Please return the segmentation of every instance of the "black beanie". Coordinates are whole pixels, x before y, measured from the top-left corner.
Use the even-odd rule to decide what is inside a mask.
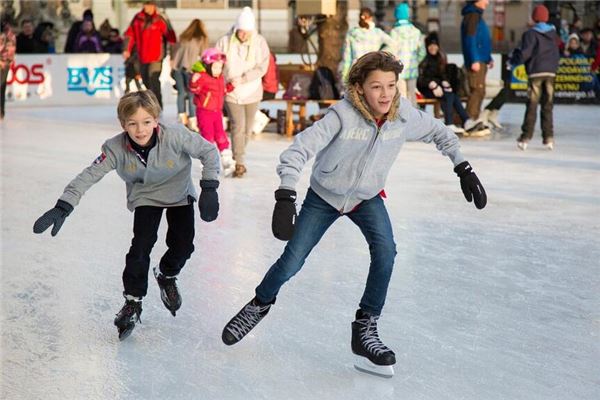
[[[439,40],[437,32],[431,32],[425,39],[425,45],[426,47],[430,45],[431,44],[435,44],[439,46]]]

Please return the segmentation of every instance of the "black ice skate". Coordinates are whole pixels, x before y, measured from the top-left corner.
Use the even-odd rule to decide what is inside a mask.
[[[359,309],[356,313],[356,319],[352,324],[352,340],[351,345],[353,353],[358,356],[354,365],[357,370],[384,377],[391,378],[394,374],[393,366],[396,362],[394,352],[382,343],[378,335],[377,326],[378,316],[374,316],[366,313]]]
[[[232,345],[238,342],[252,330],[267,314],[271,306],[274,302],[267,304],[260,304],[255,297],[248,303],[228,322],[223,331],[222,336],[223,342],[227,345]]]
[[[126,300],[124,305],[115,318],[114,323],[118,330],[119,338],[121,341],[127,338],[133,330],[136,322],[141,322],[142,304],[142,300],[143,299],[124,294]]]
[[[176,277],[168,277],[161,273],[159,265],[156,265],[153,269],[154,274],[159,286],[162,301],[166,308],[170,311],[173,316],[176,316],[176,311],[180,308],[182,303],[182,299],[179,293],[176,283]]]

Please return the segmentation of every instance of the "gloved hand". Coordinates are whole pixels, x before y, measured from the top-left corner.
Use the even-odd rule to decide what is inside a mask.
[[[35,221],[33,228],[33,233],[39,234],[45,231],[52,225],[54,225],[50,235],[56,236],[63,224],[66,218],[73,210],[73,206],[66,202],[61,200],[58,200],[55,207],[45,213]]]
[[[435,81],[431,81],[428,86],[430,90],[431,90],[435,97],[443,97],[443,90]]]
[[[441,82],[444,91],[447,92],[451,93],[453,90],[449,82],[447,81],[442,81],[442,84]]]
[[[200,182],[201,192],[198,203],[201,219],[207,222],[211,222],[217,218],[219,209],[218,194],[216,190],[219,185],[219,181],[215,180],[201,180]]]
[[[487,196],[484,188],[476,175],[472,170],[471,166],[466,160],[455,167],[454,171],[460,179],[461,189],[467,201],[470,202],[474,200],[475,205],[477,209],[482,209],[486,206],[487,200]]]
[[[272,222],[272,232],[276,238],[285,241],[290,240],[294,234],[295,222],[297,216],[295,202],[297,195],[295,191],[286,189],[279,189],[275,191],[275,198],[276,202],[273,213]]]

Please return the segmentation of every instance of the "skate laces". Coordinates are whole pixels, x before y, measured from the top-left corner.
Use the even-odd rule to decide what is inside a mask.
[[[244,308],[234,319],[227,328],[235,337],[239,340],[255,327],[262,318],[264,313],[270,308],[270,304],[264,306],[254,305],[249,302]]]
[[[358,319],[355,321],[362,326],[360,330],[361,338],[367,351],[376,355],[380,355],[392,351],[388,347],[383,344],[378,335],[377,326],[377,321],[378,317],[374,316],[369,316],[368,318]]]
[[[135,315],[138,321],[141,322],[141,312],[140,308],[138,304],[139,303],[134,300],[126,300],[125,304],[121,310],[117,315],[117,317],[124,315],[126,315],[131,318]]]

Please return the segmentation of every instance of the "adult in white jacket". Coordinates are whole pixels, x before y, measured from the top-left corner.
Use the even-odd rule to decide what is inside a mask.
[[[242,177],[246,171],[244,156],[246,146],[251,134],[256,112],[263,95],[262,78],[266,73],[268,68],[270,51],[266,40],[257,32],[254,14],[249,7],[244,7],[231,32],[220,38],[216,44],[217,48],[227,55],[227,61],[224,71],[224,78],[234,86],[234,90],[226,95],[225,103],[231,123],[233,157],[236,161],[236,168],[233,174],[234,177]]]

